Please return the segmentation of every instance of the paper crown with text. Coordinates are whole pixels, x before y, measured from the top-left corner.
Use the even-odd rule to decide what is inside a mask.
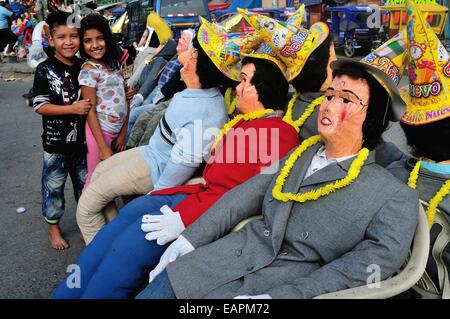
[[[301,71],[307,59],[312,53],[329,35],[329,27],[324,23],[320,22],[313,24],[309,30],[303,28],[297,24],[291,24],[273,19],[269,17],[251,12],[239,8],[238,10],[255,30],[255,32],[261,35],[264,43],[260,49],[254,54],[266,54],[272,59],[274,63],[281,64],[286,68],[284,72],[286,78],[289,82],[296,77]]]
[[[403,97],[407,105],[406,111],[400,120],[406,124],[415,125],[421,125],[430,123],[450,117],[450,58],[446,49],[425,19],[427,18],[424,13],[420,12],[417,6],[413,1],[406,0],[407,10],[408,67],[409,83],[409,91]]]
[[[198,40],[201,47],[220,71],[229,78],[235,81],[239,81],[239,77],[241,66],[241,55],[254,51],[261,43],[263,39],[260,35],[254,32],[246,34],[230,34],[224,31],[225,30],[201,17],[200,16],[201,22],[197,35]]]

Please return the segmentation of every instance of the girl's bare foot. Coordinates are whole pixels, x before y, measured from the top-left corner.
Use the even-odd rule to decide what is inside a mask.
[[[50,225],[49,229],[49,233],[48,237],[51,245],[53,249],[59,250],[63,250],[69,248],[69,245],[62,236],[61,232],[58,225]]]

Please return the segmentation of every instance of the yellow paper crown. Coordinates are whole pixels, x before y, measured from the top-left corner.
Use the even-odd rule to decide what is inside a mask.
[[[159,42],[162,43],[166,42],[168,40],[173,38],[173,34],[171,29],[165,20],[159,16],[156,12],[152,11],[151,11],[147,17],[147,26],[155,31],[158,37]]]
[[[406,0],[408,18],[407,23],[409,87],[409,94],[403,97],[408,105],[405,113],[401,119],[402,122],[412,125],[421,125],[441,120],[450,116],[450,57],[443,44],[442,44],[425,19],[425,15],[420,11],[415,3],[410,0]]]
[[[407,44],[407,39],[406,30],[402,30],[402,31],[365,57],[360,61],[376,67],[388,75],[396,85],[398,85],[404,73],[406,66],[406,62],[407,56],[406,52]]]
[[[260,40],[259,46],[255,48],[252,52],[243,52],[241,56],[244,57],[249,57],[266,60],[274,64],[279,68],[282,73],[286,78],[288,77],[286,65],[280,60],[272,49],[267,43],[263,42],[263,38],[261,34],[255,31],[254,34],[258,36]],[[247,10],[246,14],[254,16],[255,18],[260,14],[253,12],[248,12]],[[244,15],[241,13],[244,11],[239,8],[237,9],[241,14],[241,18],[244,19]]]
[[[278,59],[286,66],[286,77],[289,82],[299,74],[308,58],[311,54],[327,37],[329,33],[329,27],[324,23],[320,22],[316,23],[308,30],[298,26],[288,24],[263,15],[252,13],[242,9],[237,9],[244,17],[249,24],[254,28],[257,33],[261,34],[265,43],[269,45]]]
[[[215,65],[221,72],[232,80],[239,81],[239,77],[241,66],[241,55],[252,52],[262,42],[262,38],[258,33],[240,34],[228,34],[221,28],[200,17],[201,21],[201,24],[197,35],[199,44]]]
[[[261,43],[261,45],[254,51],[250,53],[243,53],[242,56],[247,57],[252,57],[254,58],[266,60],[274,64],[279,68],[283,75],[287,80],[288,77],[287,66],[281,61],[280,60],[269,46],[265,43]]]
[[[302,26],[302,22],[305,11],[305,4],[302,4],[294,13],[290,18],[286,20],[286,24],[291,25],[293,25],[297,27],[301,27]]]
[[[243,19],[242,15],[238,14],[235,14],[217,23],[221,27],[222,27],[225,32],[230,33],[239,32],[240,30],[239,29],[242,22],[243,24]]]
[[[398,86],[406,68],[407,58],[407,41],[406,30],[403,30],[386,42],[374,51],[359,61],[370,67],[366,70],[383,86],[390,96],[391,116],[391,121],[398,121],[400,117],[404,114],[405,108],[405,103],[401,97],[398,88]]]

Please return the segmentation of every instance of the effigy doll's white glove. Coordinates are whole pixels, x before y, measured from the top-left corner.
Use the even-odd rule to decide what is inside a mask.
[[[156,240],[158,245],[164,245],[178,238],[179,235],[184,231],[185,227],[180,216],[179,212],[173,212],[169,206],[165,205],[159,209],[163,215],[144,215],[142,219],[141,229],[148,234],[144,237],[148,240]]]
[[[158,90],[156,94],[154,96],[152,100],[153,105],[154,104],[157,104],[166,97],[164,95],[161,91],[162,90]]]
[[[141,93],[136,93],[131,100],[130,105],[130,109],[141,106],[144,100],[144,98]]]
[[[168,247],[161,257],[159,262],[155,268],[150,272],[149,277],[149,283],[157,276],[166,268],[168,264],[174,261],[178,258],[194,250],[196,250],[189,241],[181,235]]]

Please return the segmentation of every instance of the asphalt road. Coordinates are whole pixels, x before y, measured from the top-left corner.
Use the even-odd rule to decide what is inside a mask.
[[[64,235],[71,245],[70,249],[63,251],[57,251],[49,247],[47,236],[48,227],[41,214],[40,182],[42,149],[41,142],[41,117],[25,104],[25,100],[20,96],[31,87],[32,81],[28,79],[8,82],[0,79],[0,126],[1,130],[0,149],[0,281],[0,298],[49,298],[56,286],[65,276],[65,270],[68,265],[74,262],[84,245],[79,238],[79,234],[75,219],[76,204],[74,200],[70,181],[66,185],[66,212],[60,224]],[[393,124],[385,136],[387,140],[395,141],[401,148],[405,149],[404,136],[398,124]],[[28,210],[22,214],[16,213],[16,208],[23,206]]]
[[[73,263],[84,245],[80,240],[75,219],[76,204],[73,195],[70,182],[66,184],[66,213],[60,224],[64,235],[71,245],[70,249],[63,251],[56,251],[49,246],[47,236],[48,227],[41,214],[40,182],[42,154],[41,137],[41,117],[25,104],[25,100],[20,96],[31,87],[32,80],[6,82],[0,79],[0,147],[0,298],[49,298],[57,283],[64,278],[67,265]],[[25,213],[21,214],[16,213],[16,208],[22,206],[27,209]]]

